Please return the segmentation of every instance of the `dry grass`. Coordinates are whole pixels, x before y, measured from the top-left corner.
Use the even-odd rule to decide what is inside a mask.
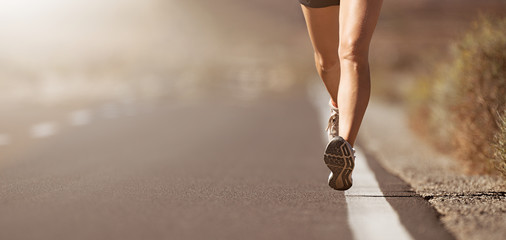
[[[495,167],[503,176],[504,177],[506,177],[506,111],[503,111],[503,112],[499,118],[499,131],[496,135],[494,141],[495,142],[493,146],[495,150],[494,153],[493,163]]]
[[[445,63],[438,63],[437,70],[431,75],[419,81],[411,95],[414,111],[412,123],[438,146],[451,150],[458,158],[463,160],[468,171],[472,173],[492,173],[497,165],[504,165],[504,141],[504,135],[500,130],[502,126],[501,113],[505,112],[506,96],[506,31],[506,18],[498,19],[481,16],[473,25],[472,29],[459,41],[452,48],[452,61]],[[504,167],[499,167],[504,174]]]
[[[419,79],[415,77],[419,71],[432,72],[433,68],[429,69],[423,63],[429,54],[438,58],[449,58],[447,50],[449,44],[462,36],[462,32],[468,29],[471,22],[482,12],[489,14],[506,16],[506,2],[502,0],[484,0],[480,1],[462,0],[451,0],[439,1],[423,0],[417,1],[392,0],[384,1],[380,18],[372,41],[370,58],[373,83],[373,96],[396,103],[405,102],[405,96],[411,86]]]

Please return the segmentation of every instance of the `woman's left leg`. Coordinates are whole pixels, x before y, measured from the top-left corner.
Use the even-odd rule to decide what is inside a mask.
[[[338,56],[339,38],[339,6],[337,5],[319,8],[308,7],[301,4],[302,11],[305,19],[308,31],[314,51],[314,55],[317,71],[325,86],[333,102],[337,104],[337,96],[340,73],[340,65]]]
[[[341,0],[339,25],[340,33],[339,55],[341,70],[340,81],[338,93],[338,102],[340,114],[339,125],[339,134],[353,146],[369,101],[370,93],[370,77],[368,57],[370,43],[380,12],[382,0]]]

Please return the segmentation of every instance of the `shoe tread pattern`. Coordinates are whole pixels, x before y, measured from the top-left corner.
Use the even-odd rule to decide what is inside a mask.
[[[332,175],[329,179],[329,186],[334,189],[339,190],[345,190],[349,189],[352,185],[352,181],[351,176],[354,166],[353,155],[352,151],[345,141],[342,137],[338,137],[332,139],[327,146],[325,151],[324,160],[328,168],[332,171]]]

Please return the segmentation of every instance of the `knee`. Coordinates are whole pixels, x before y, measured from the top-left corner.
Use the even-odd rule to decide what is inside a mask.
[[[339,51],[339,57],[340,61],[347,61],[352,62],[358,64],[367,64],[368,60],[368,45],[364,44],[359,41],[354,39],[349,39],[351,40],[345,40],[340,42]]]
[[[315,59],[317,64],[316,64],[320,71],[325,72],[333,71],[334,70],[339,67],[340,63],[339,58],[337,53],[333,54],[323,54],[315,53]]]

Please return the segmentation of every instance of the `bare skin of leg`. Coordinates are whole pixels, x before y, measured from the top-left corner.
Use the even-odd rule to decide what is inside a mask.
[[[312,8],[301,5],[315,53],[316,67],[332,99],[338,104],[340,116],[339,123],[339,134],[353,146],[355,142],[370,96],[370,76],[368,58],[370,42],[380,13],[382,0],[341,0],[341,5],[321,8]],[[336,47],[338,52],[336,55]]]
[[[323,8],[310,8],[301,4],[302,11],[304,15],[309,34],[313,47],[316,66],[319,75],[323,81],[328,92],[333,101],[337,103],[338,88],[340,75],[340,66],[338,53],[339,43],[339,6],[331,6]]]
[[[340,29],[340,34],[339,55],[341,71],[338,93],[338,101],[340,114],[339,125],[339,134],[353,146],[355,142],[362,120],[370,98],[370,75],[368,58],[369,52],[369,47],[372,37],[380,12],[382,0],[341,0],[339,25]]]

